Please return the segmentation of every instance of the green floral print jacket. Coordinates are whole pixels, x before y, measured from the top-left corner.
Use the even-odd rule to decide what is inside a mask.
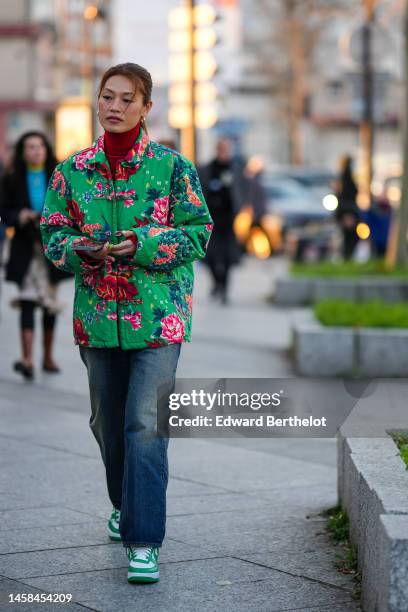
[[[104,137],[100,137],[92,146],[71,156],[57,166],[50,180],[41,220],[41,230],[45,255],[58,268],[75,274],[74,320],[73,324],[75,343],[83,346],[130,349],[154,347],[190,341],[191,331],[193,280],[193,260],[204,258],[213,223],[204,199],[195,166],[182,155],[149,139],[142,128],[133,148],[118,166],[114,182],[104,150]],[[108,241],[114,244],[122,240],[115,235],[120,230],[132,230],[135,236],[136,252],[132,257],[116,257],[113,263],[95,260],[81,255],[72,247],[87,240]]]

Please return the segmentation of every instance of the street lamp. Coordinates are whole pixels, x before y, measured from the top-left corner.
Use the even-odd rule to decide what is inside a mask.
[[[169,99],[169,111],[168,118],[170,126],[181,131],[181,152],[194,162],[196,157],[196,128],[207,129],[213,126],[218,119],[214,103],[217,96],[217,91],[211,80],[217,69],[217,65],[211,51],[217,41],[217,36],[212,26],[216,18],[215,8],[208,4],[196,4],[194,0],[186,0],[184,5],[172,9],[169,14],[169,46],[170,50],[169,69],[170,76]]]
[[[96,53],[95,32],[94,32],[96,20],[99,19],[106,19],[106,14],[103,8],[100,7],[99,4],[89,4],[84,8],[83,17],[88,26],[85,30],[86,34],[86,41],[89,51],[88,55],[89,61],[88,70],[87,70],[89,77],[89,93],[92,116],[92,137],[94,138],[97,132],[96,121],[96,114],[94,106],[95,89],[95,85],[98,78],[98,69],[96,59]]]
[[[364,108],[360,131],[360,135],[364,159],[363,164],[363,202],[366,207],[372,206],[372,195],[371,186],[373,178],[373,159],[374,137],[373,112],[373,77],[372,54],[372,29],[374,21],[374,12],[376,0],[364,0],[365,16],[365,22],[362,29],[362,60],[363,82],[363,100]]]

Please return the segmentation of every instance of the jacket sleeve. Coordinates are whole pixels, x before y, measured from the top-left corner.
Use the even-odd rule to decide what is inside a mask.
[[[11,176],[6,174],[1,181],[0,202],[0,221],[9,227],[17,226],[19,223],[19,214],[21,209],[15,200],[15,188],[13,188],[12,180]]]
[[[198,259],[204,258],[213,227],[213,222],[204,198],[197,172],[192,163],[182,156],[177,156],[172,173],[169,201],[169,208],[168,225],[156,224],[149,224],[133,229],[138,243],[134,257],[134,261],[139,265],[155,271],[167,271]]]
[[[67,272],[74,273],[80,270],[82,259],[73,249],[73,243],[79,239],[82,235],[74,212],[76,203],[72,200],[67,161],[57,165],[50,179],[40,222],[40,226],[45,256],[59,269]]]

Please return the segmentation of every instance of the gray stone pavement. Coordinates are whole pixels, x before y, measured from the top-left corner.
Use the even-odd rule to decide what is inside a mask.
[[[110,510],[99,452],[88,425],[89,409],[85,372],[71,337],[72,284],[66,282],[60,297],[69,304],[59,320],[57,358],[63,369],[62,376],[37,376],[34,383],[24,383],[9,367],[18,354],[17,313],[7,307],[15,289],[3,286],[0,329],[0,610],[49,610],[58,604],[8,604],[9,593],[72,593],[73,603],[64,605],[73,610],[90,609],[111,612],[124,610],[187,611],[319,611],[347,612],[360,609],[352,598],[352,581],[334,569],[335,551],[324,533],[320,510],[336,503],[336,452],[334,439],[179,439],[170,441],[167,536],[160,557],[161,581],[154,585],[129,585],[126,580],[126,558],[122,546],[107,539],[105,522]],[[178,377],[289,377],[293,375],[286,352],[290,342],[290,322],[294,312],[269,306],[264,299],[272,287],[272,279],[285,263],[276,260],[260,262],[249,259],[234,273],[230,306],[214,305],[208,297],[209,281],[205,267],[198,265],[194,312],[193,343],[183,346]]]

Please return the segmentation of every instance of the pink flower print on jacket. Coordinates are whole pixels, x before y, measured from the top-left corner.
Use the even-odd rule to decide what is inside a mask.
[[[161,336],[167,340],[175,343],[183,341],[185,332],[184,323],[177,314],[171,314],[161,319],[161,325],[162,329]]]
[[[141,320],[142,316],[141,312],[138,312],[134,313],[125,313],[122,320],[129,321],[131,325],[133,330],[138,330],[142,325]]]
[[[89,148],[84,150],[79,153],[73,157],[73,161],[76,170],[84,170],[86,163],[89,159],[93,158],[95,154],[95,150],[93,146]]]
[[[152,214],[152,218],[161,225],[167,225],[168,214],[169,206],[169,196],[163,196],[165,197],[154,199],[154,209]]]
[[[66,193],[66,181],[64,176],[61,171],[57,170],[55,170],[53,175],[52,178],[52,189],[59,192],[58,193],[62,196],[60,197],[65,197]]]
[[[160,252],[166,254],[162,257],[156,256],[153,261],[155,265],[161,265],[165,263],[168,263],[176,258],[176,252],[179,245],[177,242],[173,244],[160,244],[158,249]]]
[[[72,227],[73,223],[66,215],[64,215],[60,212],[56,212],[51,214],[50,214],[47,220],[48,225],[53,226],[62,226],[67,225]],[[45,218],[42,217],[41,221],[44,219],[45,222]]]
[[[119,191],[116,194],[117,197],[122,197],[124,202],[125,207],[128,208],[134,205],[137,198],[135,189],[129,189],[131,190]]]

